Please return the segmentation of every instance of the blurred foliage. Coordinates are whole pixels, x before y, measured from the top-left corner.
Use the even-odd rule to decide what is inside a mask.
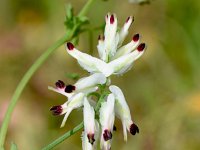
[[[162,0],[154,0],[148,5],[134,5],[127,1],[117,0],[111,0],[104,2],[99,0],[93,7],[88,16],[90,20],[90,25],[85,27],[95,28],[104,25],[104,17],[107,12],[116,12],[118,17],[119,24],[122,25],[128,15],[134,15],[135,19],[128,38],[124,43],[128,42],[133,34],[139,32],[142,36],[142,41],[147,43],[148,48],[144,56],[136,62],[134,67],[126,74],[121,77],[112,77],[112,83],[120,86],[124,93],[131,110],[134,119],[140,128],[140,134],[134,137],[129,135],[127,144],[123,140],[121,122],[116,119],[116,123],[117,130],[114,134],[112,149],[121,150],[135,149],[144,150],[200,150],[200,145],[199,141],[200,137],[200,83],[200,60],[200,41],[200,1]],[[0,0],[0,11],[0,69],[1,73],[0,84],[0,122],[10,99],[17,84],[28,68],[40,54],[66,32],[64,24],[65,18],[65,5],[71,3],[74,8],[75,15],[80,10],[85,1],[70,1],[62,0],[58,1],[40,0]],[[61,104],[65,102],[65,98],[46,89],[48,85],[53,85],[56,80],[61,79],[67,83],[74,84],[72,78],[76,78],[78,73],[81,77],[89,75],[79,67],[74,59],[67,55],[63,46],[55,52],[45,64],[40,68],[32,79],[21,97],[11,122],[7,143],[8,148],[12,140],[15,141],[19,149],[27,149],[32,150],[39,149],[75,126],[82,120],[82,113],[80,110],[72,112],[65,128],[59,128],[63,116],[57,117],[52,116],[48,109],[53,105]],[[97,57],[96,43],[100,31],[92,31],[92,37],[87,33],[81,33],[78,48],[85,52],[90,52],[89,48],[93,47],[93,52]],[[81,131],[64,142],[56,148],[61,150],[69,147],[74,150],[81,149]],[[81,21],[72,17],[70,9],[68,11],[68,20],[65,24],[69,28],[74,21]],[[77,73],[68,78],[71,72]],[[95,41],[91,46],[90,41]]]

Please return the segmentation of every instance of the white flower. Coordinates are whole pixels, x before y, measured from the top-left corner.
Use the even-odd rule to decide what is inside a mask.
[[[113,94],[109,94],[107,98],[107,101],[102,103],[101,105],[100,112],[100,122],[102,130],[101,136],[101,140],[100,143],[101,149],[108,150],[110,150],[111,146],[111,142],[113,129],[114,123],[114,109],[115,101],[114,96]]]
[[[68,99],[69,100],[62,105],[54,106],[50,109],[54,115],[61,115],[65,114],[65,116],[62,122],[61,127],[63,127],[64,126],[67,119],[72,110],[81,107],[83,104],[83,100],[84,98],[88,93],[96,91],[98,88],[98,84],[105,84],[106,82],[106,78],[103,74],[99,73],[96,73],[89,76],[90,77],[85,77],[79,80],[73,85],[65,85],[65,83],[63,81],[59,80],[56,83],[56,88],[51,87],[47,87],[51,90],[61,94],[67,97]]]
[[[94,109],[90,104],[88,101],[88,100],[85,96],[84,101],[84,107],[83,111],[84,123],[84,132],[82,134],[82,144],[83,150],[91,150],[95,148],[96,146],[97,141],[99,134],[99,125],[97,120],[95,120],[95,113]]]
[[[139,38],[139,34],[135,34],[132,39],[129,43],[123,46],[121,46],[124,40],[128,33],[128,30],[133,21],[133,17],[128,17],[125,23],[121,29],[121,30],[117,31],[117,18],[115,14],[109,14],[105,17],[106,23],[105,29],[103,37],[99,36],[99,42],[97,46],[98,51],[100,59],[94,57],[80,51],[76,49],[72,43],[68,42],[66,45],[67,52],[78,61],[78,62],[81,66],[82,67],[89,72],[93,73],[98,72],[102,73],[107,77],[108,77],[113,74],[122,74],[129,70],[133,64],[133,62],[141,56],[144,52],[144,50],[146,46],[144,43],[139,44],[140,42]]]
[[[134,124],[131,118],[130,110],[127,104],[124,96],[120,88],[114,85],[111,85],[109,88],[113,95],[114,95],[115,99],[115,112],[118,118],[119,117],[121,119],[123,127],[124,139],[126,142],[127,140],[127,129],[132,135],[136,135],[134,134],[139,133],[139,129],[136,124]]]
[[[84,99],[84,112],[83,110],[84,114],[83,112],[84,116],[84,131],[86,132],[89,143],[93,145],[93,144],[95,141],[95,115],[94,108],[91,106],[90,105],[86,97]]]

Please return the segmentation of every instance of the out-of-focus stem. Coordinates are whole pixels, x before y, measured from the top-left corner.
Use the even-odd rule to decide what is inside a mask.
[[[0,150],[4,150],[4,145],[6,134],[8,129],[8,125],[10,121],[12,113],[21,94],[26,85],[30,79],[37,70],[48,58],[58,47],[62,45],[73,37],[76,30],[76,26],[70,31],[54,44],[43,53],[33,64],[28,70],[23,77],[19,83],[12,97],[9,105],[3,120],[2,125],[0,131]],[[80,12],[78,16],[81,17],[85,15],[88,11],[91,5],[95,0],[88,0],[87,2]]]

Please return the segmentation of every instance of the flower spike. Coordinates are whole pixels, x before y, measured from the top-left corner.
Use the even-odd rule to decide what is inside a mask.
[[[71,42],[66,42],[66,50],[68,54],[75,58],[82,68],[90,73],[89,76],[81,78],[75,83],[66,85],[63,81],[59,80],[55,83],[55,87],[47,87],[51,90],[61,94],[67,97],[67,101],[63,104],[54,106],[49,109],[53,115],[64,115],[61,127],[64,126],[71,112],[75,109],[82,107],[83,109],[84,130],[81,137],[82,141],[82,150],[92,150],[96,149],[97,143],[100,137],[100,148],[104,150],[110,150],[112,141],[113,133],[116,129],[114,123],[115,119],[115,115],[122,121],[124,140],[127,141],[127,131],[134,135],[139,134],[139,128],[132,119],[131,114],[123,93],[120,88],[114,85],[110,86],[111,82],[110,75],[120,75],[130,70],[136,60],[142,56],[146,48],[146,44],[141,42],[141,37],[139,33],[135,34],[129,42],[122,46],[123,43],[129,31],[129,29],[134,20],[133,16],[129,16],[126,20],[122,28],[118,28],[118,21],[116,15],[113,13],[108,13],[105,17],[105,23],[104,35],[100,35],[98,38],[98,43],[97,47],[99,56],[101,58],[97,58],[78,50]],[[109,85],[109,92],[108,88]]]

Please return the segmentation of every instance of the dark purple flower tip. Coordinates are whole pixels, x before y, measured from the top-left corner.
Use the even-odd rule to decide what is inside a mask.
[[[140,34],[135,34],[132,39],[135,43],[136,42],[138,41],[140,36],[138,35]]]
[[[136,135],[134,134],[139,133],[139,129],[137,125],[133,123],[134,124],[131,124],[130,128],[130,132],[132,135]]]
[[[50,108],[50,111],[52,111],[52,114],[55,115],[60,115],[62,113],[63,109],[61,105],[57,105],[59,106],[54,106]]]
[[[71,93],[72,91],[76,89],[76,87],[72,85],[67,85],[65,88],[65,92],[67,93]]]
[[[95,141],[94,136],[94,134],[87,134],[87,136],[90,144],[91,143],[93,145]]]
[[[126,22],[127,24],[130,18],[130,16],[126,19]]]
[[[113,24],[115,20],[114,19],[114,15],[112,14],[110,18],[110,24]]]
[[[130,16],[126,19],[126,23],[128,23],[131,18]],[[134,16],[133,18],[132,16],[131,25],[134,20]]]
[[[55,84],[57,88],[64,88],[65,87],[65,83],[63,81],[59,80],[55,83]]]
[[[114,124],[113,129],[113,131],[117,131],[117,128]]]
[[[67,43],[67,47],[69,50],[73,50],[74,49],[74,45],[70,42]]]
[[[137,48],[138,51],[140,52],[144,50],[146,46],[146,44],[145,43],[141,43]]]
[[[99,35],[98,38],[98,40],[101,40],[101,35]]]
[[[103,137],[105,141],[107,141],[111,139],[112,139],[112,133],[110,131],[106,130],[104,130]]]

